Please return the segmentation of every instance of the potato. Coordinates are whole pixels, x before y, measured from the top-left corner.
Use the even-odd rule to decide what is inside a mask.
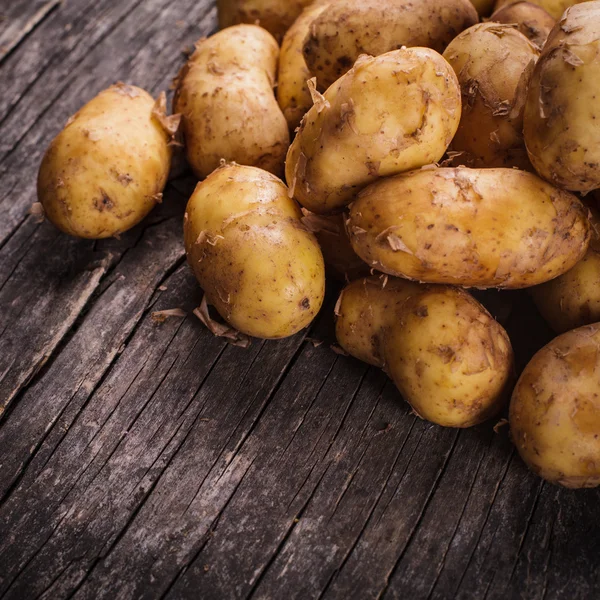
[[[365,189],[351,206],[346,224],[352,245],[358,255],[372,267],[389,274],[430,283],[447,283],[484,288],[521,288],[536,285],[560,275],[576,264],[586,252],[590,236],[590,227],[585,208],[575,196],[555,188],[531,173],[510,169],[431,168],[415,171],[376,182]]]
[[[411,48],[393,51],[375,58],[365,56],[318,100],[305,117],[288,153],[286,163],[286,177],[295,198],[312,213],[325,214],[341,210],[361,188],[380,177],[412,169],[437,161],[442,157],[456,130],[460,117],[460,90],[455,73],[442,56],[427,48]]]
[[[566,9],[579,3],[588,1],[590,0],[529,0],[530,2],[543,8],[550,16],[556,20],[560,19]],[[497,0],[495,7],[495,11],[507,5],[515,4],[514,0]]]
[[[573,330],[556,338],[536,354],[524,370],[512,395],[509,416],[511,436],[522,458],[533,471],[548,481],[570,488],[597,487],[600,483],[600,396],[598,386],[600,379],[600,322]]]
[[[398,279],[376,276],[352,282],[343,291],[337,306],[336,336],[341,346],[353,356],[386,370],[404,397],[420,417],[447,427],[467,427],[480,423],[497,413],[505,403],[512,378],[513,355],[509,339],[505,331],[474,298],[462,290],[448,286],[421,285]]]
[[[543,8],[531,2],[519,1],[507,5],[494,12],[490,18],[490,21],[506,24],[515,24],[520,32],[528,38],[537,48],[541,49],[555,23],[555,19]]]
[[[596,114],[600,92],[600,62],[597,55],[600,50],[600,3],[593,2],[579,5],[568,10],[563,18],[551,32],[532,76],[525,109],[524,124],[524,136],[531,162],[541,176],[559,186],[572,191],[587,192],[600,187],[600,113]]]
[[[475,167],[513,167],[530,168],[522,135],[524,106],[527,90],[533,67],[539,56],[538,51],[528,39],[511,26],[492,23],[482,23],[465,30],[452,41],[443,55],[456,72],[462,90],[462,114],[460,124],[451,145],[452,150],[461,152],[459,159],[463,165]]]
[[[280,338],[292,335],[310,324],[322,305],[325,283],[323,258],[316,239],[301,223],[301,211],[289,197],[287,188],[278,178],[257,168],[230,164],[219,168],[197,186],[188,203],[184,221],[184,233],[187,258],[208,300],[228,323],[242,333],[262,338]]]
[[[164,93],[156,103],[148,93],[137,87],[118,83],[103,91],[91,100],[69,119],[65,127],[52,141],[43,158],[38,175],[37,188],[38,198],[49,220],[63,232],[83,238],[100,239],[117,235],[131,228],[143,219],[162,198],[162,192],[167,181],[171,160],[170,141],[178,119],[165,117],[165,100]]]
[[[198,43],[194,52],[178,77],[174,105],[175,112],[181,113],[188,162],[199,179],[206,177],[224,160],[261,168],[278,175],[283,175],[285,154],[289,145],[289,134],[287,124],[273,93],[278,55],[278,46],[274,39],[266,30],[254,25],[239,25],[224,30]]]
[[[479,15],[483,17],[488,16],[492,11],[494,4],[494,0],[471,0],[471,2],[475,7]]]
[[[257,24],[269,31],[278,41],[282,39],[286,31],[294,22],[304,8],[311,4],[312,0],[217,0],[217,6],[220,29],[243,23],[250,24]]]
[[[441,52],[458,33],[478,21],[477,13],[469,0],[446,0],[442,3],[435,0],[421,0],[417,2],[410,0],[346,0],[332,3],[311,23],[309,34],[305,40],[303,52],[309,70],[317,78],[319,90],[325,90],[350,69],[361,54],[377,56],[404,46],[425,46]]]

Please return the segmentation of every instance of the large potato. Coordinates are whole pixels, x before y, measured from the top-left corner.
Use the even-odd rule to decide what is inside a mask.
[[[287,188],[278,178],[260,169],[232,164],[219,168],[197,186],[188,203],[184,223],[185,244],[188,260],[208,300],[228,323],[243,333],[262,338],[279,338],[291,335],[308,325],[319,311],[323,300],[325,283],[323,258],[315,237],[302,226],[300,209],[289,197]]]
[[[493,8],[494,4],[494,0],[471,0],[471,2],[475,7],[479,15],[483,17],[488,16],[491,12]]]
[[[38,197],[49,220],[61,230],[74,236],[95,239],[110,237],[126,231],[141,221],[162,198],[162,192],[166,183],[171,161],[170,141],[173,133],[164,114],[164,95],[156,103],[148,93],[137,87],[119,83],[103,91],[84,106],[69,120],[65,127],[52,141],[45,154],[39,170],[37,186]]]
[[[480,423],[497,413],[505,403],[512,378],[513,355],[509,339],[505,331],[474,298],[462,290],[447,286],[420,285],[403,280],[377,276],[355,281],[345,288],[338,303],[336,333],[340,345],[353,356],[386,370],[402,394],[418,415],[437,424],[450,427],[467,427]]]
[[[507,167],[518,166],[524,168],[529,166],[522,133],[524,107],[527,90],[533,67],[539,56],[538,51],[528,39],[511,26],[492,23],[482,23],[465,30],[450,43],[443,56],[453,67],[458,77],[462,94],[462,114],[460,124],[451,145],[452,150],[461,152],[459,159],[462,164],[475,167]]]
[[[600,96],[600,62],[597,57],[600,50],[600,2],[590,2],[570,8],[552,31],[545,45],[531,80],[525,111],[524,124],[524,135],[531,162],[541,176],[561,187],[574,191],[587,192],[600,187],[600,112],[596,113]]]
[[[442,56],[427,48],[411,48],[393,51],[375,58],[363,57],[319,99],[306,115],[288,153],[286,164],[286,177],[295,198],[310,211],[322,214],[341,210],[361,188],[380,177],[416,168],[437,161],[442,157],[456,130],[460,117],[460,90],[455,73]]]
[[[203,178],[211,173],[223,159],[261,168],[278,175],[283,175],[285,154],[289,145],[289,135],[287,123],[278,105],[273,92],[279,50],[276,41],[266,30],[254,25],[239,25],[224,30],[207,39],[201,40],[179,76],[174,103],[175,112],[181,113],[188,162],[198,177]]]
[[[365,189],[351,206],[346,224],[353,247],[359,256],[374,268],[387,273],[430,283],[446,283],[477,287],[521,288],[535,285],[556,277],[576,264],[586,252],[591,234],[586,209],[576,197],[552,186],[531,173],[510,169],[431,168],[415,171],[376,182]]]
[[[590,1],[588,0],[528,0],[532,3],[542,7],[542,8],[556,20],[560,19],[566,9],[580,3]],[[497,0],[495,7],[495,11],[507,5],[513,4],[516,0]]]
[[[512,395],[509,418],[512,438],[522,458],[533,471],[547,480],[571,488],[594,487],[600,485],[600,395],[599,391],[600,371],[600,322],[564,334],[555,339],[536,354],[523,372]]]
[[[515,24],[520,32],[528,38],[537,48],[541,49],[545,43],[546,40],[555,23],[555,19],[543,8],[531,2],[522,1],[518,1],[502,7],[492,14],[490,21],[506,24]]]
[[[304,56],[309,70],[317,79],[319,89],[325,90],[351,68],[361,54],[377,56],[404,46],[425,46],[441,52],[457,34],[478,21],[477,12],[469,0],[420,0],[416,3],[412,0],[345,0],[331,3],[311,24],[309,33],[304,44]]]

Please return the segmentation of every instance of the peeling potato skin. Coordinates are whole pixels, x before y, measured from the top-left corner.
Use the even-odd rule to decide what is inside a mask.
[[[504,6],[492,14],[489,21],[505,24],[512,24],[516,25],[519,31],[524,35],[540,50],[543,46],[547,38],[555,23],[555,19],[543,8],[531,2],[519,1]]]
[[[46,216],[57,228],[70,235],[91,239],[100,239],[117,235],[131,228],[143,219],[161,199],[171,163],[170,136],[152,113],[156,103],[148,93],[140,88],[119,83],[101,92],[70,118],[66,126],[53,140],[46,151],[38,173],[37,192]]]
[[[287,188],[278,178],[260,169],[232,164],[219,168],[197,186],[188,203],[184,220],[184,237],[188,261],[207,297],[226,321],[239,331],[251,336],[270,339],[290,336],[305,327],[314,319],[323,302],[325,283],[323,258],[316,239],[301,223],[299,209],[289,197]]]
[[[219,166],[221,159],[261,168],[279,176],[283,175],[285,155],[289,144],[289,135],[287,123],[278,105],[273,91],[279,50],[276,41],[266,30],[254,25],[237,25],[198,42],[195,51],[179,74],[174,102],[174,111],[182,114],[182,124],[188,162],[198,178],[204,178]]]
[[[361,54],[376,56],[407,46],[421,46],[431,48],[441,53],[454,37],[463,30],[479,21],[477,12],[469,0],[418,0],[345,0],[332,3],[311,23],[309,32],[304,43],[303,53],[309,70],[317,79],[319,90],[325,90],[350,69]]]
[[[465,30],[450,43],[443,56],[455,70],[461,86],[462,100],[462,114],[460,124],[451,145],[452,150],[463,153],[459,158],[462,164],[472,167],[511,167],[530,168],[522,135],[524,106],[527,90],[533,67],[539,56],[539,52],[527,38],[511,26],[492,23],[482,23]]]
[[[319,99],[304,117],[299,131],[288,152],[286,163],[286,179],[295,198],[307,209],[318,214],[339,212],[360,189],[378,178],[409,170],[438,161],[442,157],[456,130],[460,117],[460,90],[455,73],[442,56],[428,48],[411,48],[390,52],[375,58],[363,57]]]
[[[558,337],[538,352],[524,370],[513,392],[509,414],[511,436],[522,458],[534,472],[548,481],[570,488],[597,487],[600,483],[600,322],[573,330]]]
[[[449,286],[424,285],[394,278],[370,277],[353,282],[347,286],[340,297],[336,330],[338,342],[350,354],[368,363],[385,369],[405,398],[420,417],[445,427],[469,427],[482,422],[498,413],[507,401],[513,378],[513,353],[508,335],[480,304],[465,291]]]
[[[553,29],[543,50],[532,77],[526,104],[524,122],[524,135],[531,163],[542,177],[565,189],[586,193],[600,187],[600,112],[598,108],[600,101],[600,5],[595,2],[582,4],[569,9]]]
[[[530,0],[530,2],[541,7],[556,20],[560,19],[566,9],[580,3],[590,1],[588,0]],[[495,11],[496,11],[505,6],[514,4],[514,0],[497,0],[495,7]]]
[[[525,288],[545,282],[569,270],[585,255],[590,237],[590,227],[587,217],[587,210],[575,196],[552,186],[531,173],[510,169],[433,168],[415,171],[376,182],[365,189],[351,206],[346,224],[352,245],[357,254],[371,266],[382,272],[423,282],[453,284],[469,287]]]

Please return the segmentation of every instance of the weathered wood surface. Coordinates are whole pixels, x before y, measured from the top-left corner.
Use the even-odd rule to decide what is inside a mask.
[[[468,431],[441,430],[414,417],[383,373],[330,351],[333,285],[327,307],[311,329],[283,342],[256,342],[246,351],[212,337],[190,313],[202,296],[184,261],[181,234],[182,211],[194,181],[185,176],[170,184],[163,204],[139,226],[118,240],[90,242],[67,238],[26,213],[35,198],[35,177],[43,149],[74,110],[115,79],[144,86],[155,94],[166,87],[184,59],[181,50],[215,28],[215,12],[210,1],[110,0],[54,2],[9,0],[0,29],[0,185],[0,598],[373,598],[600,598],[600,493],[595,490],[573,492],[546,485],[526,470],[511,445],[505,428],[494,434],[491,423]],[[519,351],[520,367],[550,336],[525,294],[517,293],[507,326]],[[155,323],[153,311],[181,307],[189,316]]]

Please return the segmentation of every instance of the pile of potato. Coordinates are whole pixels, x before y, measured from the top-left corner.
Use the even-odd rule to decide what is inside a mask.
[[[600,485],[600,246],[593,191],[600,189],[600,98],[600,1],[539,0],[532,2],[437,0],[218,0],[221,31],[201,41],[177,77],[172,115],[168,116],[164,93],[155,102],[143,89],[119,83],[100,93],[72,117],[48,148],[39,171],[38,197],[49,220],[68,234],[88,238],[112,237],[134,226],[162,199],[174,147],[183,143],[190,168],[200,180],[183,216],[187,259],[206,295],[198,314],[216,334],[274,339],[291,335],[308,326],[323,306],[326,273],[347,283],[335,307],[337,341],[346,352],[387,372],[417,415],[446,427],[470,427],[499,414],[512,394],[509,415],[512,438],[526,463],[547,480],[574,488]],[[541,313],[560,336],[538,352],[516,382],[512,345],[505,330],[465,288],[529,289]],[[207,305],[213,305],[227,325],[212,320]]]

